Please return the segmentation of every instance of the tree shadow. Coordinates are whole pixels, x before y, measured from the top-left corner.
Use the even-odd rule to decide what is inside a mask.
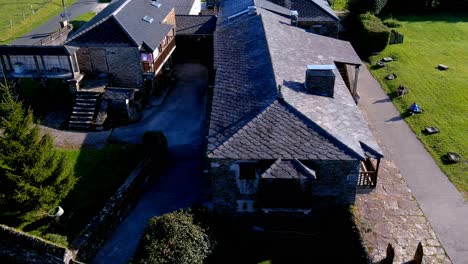
[[[25,227],[24,225],[23,231],[28,232],[39,229],[40,227],[45,226],[49,224],[54,221],[54,219],[46,216],[40,219],[28,224]]]

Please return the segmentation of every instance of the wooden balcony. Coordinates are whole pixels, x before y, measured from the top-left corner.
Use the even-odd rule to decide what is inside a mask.
[[[163,66],[164,64],[172,53],[175,47],[175,39],[174,37],[170,37],[170,39],[167,45],[158,52],[160,52],[158,57],[154,60],[152,64],[145,62],[142,63],[143,71],[145,73],[153,73],[157,74]]]

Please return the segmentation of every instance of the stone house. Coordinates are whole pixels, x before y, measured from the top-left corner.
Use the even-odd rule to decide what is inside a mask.
[[[113,86],[139,88],[143,87],[145,81],[154,81],[164,67],[169,69],[172,65],[171,56],[175,48],[175,11],[169,0],[152,1],[148,0],[120,0],[112,3],[70,37],[65,44],[77,48],[76,54],[80,70],[85,74],[108,74],[112,76]]]
[[[213,187],[213,205],[216,210],[228,213],[261,212],[297,212],[308,213],[312,210],[354,203],[357,185],[362,175],[363,164],[367,161],[382,158],[382,153],[360,113],[342,76],[336,65],[341,64],[350,65],[353,69],[363,64],[349,42],[309,33],[290,24],[290,19],[257,4],[256,0],[226,1],[221,4],[217,27],[214,37],[214,63],[216,72],[208,136],[207,157],[209,161]]]
[[[326,0],[265,0],[287,9],[286,10],[276,7],[273,11],[284,13],[288,15],[296,16],[295,21],[298,27],[304,28],[310,32],[326,36],[337,38],[340,20],[330,6],[329,2]]]

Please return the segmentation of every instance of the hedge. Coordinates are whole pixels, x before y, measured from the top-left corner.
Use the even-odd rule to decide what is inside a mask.
[[[367,13],[368,14],[362,14],[358,17],[360,29],[359,30],[358,40],[359,48],[363,52],[369,54],[373,52],[379,52],[385,49],[388,44],[391,32],[389,28],[384,25],[380,19],[375,16],[371,14]]]

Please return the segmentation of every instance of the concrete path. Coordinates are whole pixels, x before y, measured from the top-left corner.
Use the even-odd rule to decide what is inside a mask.
[[[13,45],[32,45],[36,43],[40,40],[46,37],[60,28],[60,24],[59,23],[61,19],[60,15],[57,15],[45,23],[34,29],[30,32],[14,41]],[[99,3],[98,0],[78,0],[76,3],[69,7],[67,9],[69,15],[69,20],[72,20],[76,17],[82,14],[90,12],[98,12],[107,6],[107,4]]]
[[[92,262],[101,264],[110,263],[114,264],[126,263],[136,250],[140,238],[150,218],[156,215],[161,215],[181,208],[185,208],[195,203],[203,203],[203,197],[204,184],[201,176],[202,172],[204,127],[204,109],[206,102],[204,95],[207,87],[208,73],[205,67],[192,64],[187,64],[177,67],[177,83],[174,90],[160,107],[154,107],[144,115],[142,122],[143,126],[135,125],[117,129],[113,132],[112,137],[124,139],[128,142],[140,141],[142,133],[147,130],[162,130],[168,137],[170,157],[170,164],[155,183],[147,187],[142,197],[134,209],[116,230],[111,238],[106,242]]]
[[[377,132],[383,146],[386,157],[394,161],[420,205],[423,211],[443,245],[452,261],[457,264],[468,264],[468,204],[441,170],[403,119],[379,84],[371,75],[365,67],[361,72],[359,81],[360,107],[367,115],[369,123]]]

